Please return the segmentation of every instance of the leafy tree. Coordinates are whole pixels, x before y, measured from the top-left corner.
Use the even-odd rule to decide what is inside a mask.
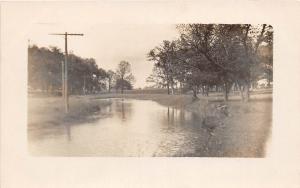
[[[123,94],[123,90],[131,90],[133,87],[131,83],[132,82],[130,82],[126,80],[118,79],[116,80],[115,89],[117,90],[121,89],[121,90]]]
[[[134,83],[134,77],[131,72],[131,66],[129,62],[125,61],[121,61],[118,65],[118,67],[116,71],[116,79],[119,84],[120,84],[121,93],[123,93],[126,85],[128,82],[131,86],[133,81]]]
[[[239,86],[242,100],[248,101],[250,96],[249,91],[250,86],[264,73],[270,82],[272,78],[272,55],[273,35],[272,26],[264,24],[262,25],[238,24],[180,24],[176,26],[180,33],[180,38],[174,41],[165,41],[159,46],[151,50],[148,54],[148,59],[155,62],[155,68],[153,74],[149,77],[148,81],[154,81],[162,85],[166,84],[168,88],[171,87],[178,82],[192,89],[195,97],[200,87],[207,96],[210,87],[222,87],[224,92],[224,100],[228,101],[228,94],[233,84]]]
[[[146,81],[147,83],[151,83],[155,84],[152,86],[159,88],[163,88],[167,87],[166,77],[165,76],[162,69],[158,68],[159,67],[154,66],[152,70],[152,74],[151,75],[147,77]]]
[[[107,71],[108,86],[108,92],[110,92],[114,84],[114,82],[117,82],[115,81],[116,73],[114,71],[110,70]]]
[[[249,88],[251,81],[257,76],[254,74],[257,67],[257,50],[263,40],[266,30],[266,25],[253,27],[248,24],[244,25],[238,24],[221,24],[217,25],[209,24],[183,24],[178,26],[181,33],[181,42],[186,51],[192,51],[194,57],[199,56],[206,59],[198,61],[201,64],[197,66],[201,69],[205,69],[209,72],[217,75],[224,88],[224,99],[228,101],[228,93],[233,83],[236,82],[240,85],[242,98],[248,101],[249,97]],[[204,63],[208,61],[208,64]]]
[[[61,91],[62,79],[62,63],[64,60],[64,55],[61,50],[55,47],[46,48],[33,45],[28,47],[28,84],[32,90],[41,90],[44,92],[51,93],[55,92],[57,93]],[[104,69],[98,68],[95,59],[89,58],[82,58],[71,53],[68,56],[68,80],[69,85],[68,89],[71,94],[80,94],[95,93],[105,88],[106,71]]]
[[[176,45],[174,41],[170,42],[165,40],[160,46],[156,47],[149,52],[147,56],[149,61],[154,61],[156,67],[162,72],[157,72],[159,71],[155,69],[156,73],[160,73],[160,77],[163,81],[162,82],[166,83],[167,91],[168,89],[168,94],[170,94],[170,87],[171,89],[172,94],[174,94],[174,86],[176,83],[175,77],[176,75],[176,49]]]

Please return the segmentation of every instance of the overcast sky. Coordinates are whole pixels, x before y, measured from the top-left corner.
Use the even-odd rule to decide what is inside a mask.
[[[48,33],[71,32],[76,32],[83,33],[84,37],[76,36],[68,37],[68,50],[73,52],[75,54],[85,58],[95,58],[98,66],[106,70],[110,69],[115,70],[118,64],[121,60],[125,60],[131,63],[132,67],[132,71],[136,79],[133,87],[137,88],[146,86],[146,78],[151,74],[153,63],[148,61],[146,55],[149,51],[151,49],[158,45],[164,40],[171,40],[176,38],[178,34],[174,24],[143,24],[121,23],[123,24],[113,23],[73,22],[72,24],[61,21],[69,19],[60,19],[60,21],[51,21],[47,15],[46,19],[40,18],[31,26],[33,26],[29,32],[29,43],[44,47],[53,46],[57,46],[63,50],[64,50],[64,36],[54,36],[48,35]],[[97,16],[94,11],[93,17]],[[90,16],[87,12],[85,16]]]

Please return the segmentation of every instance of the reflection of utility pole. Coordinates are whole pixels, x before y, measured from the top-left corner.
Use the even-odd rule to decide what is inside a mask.
[[[127,119],[125,117],[124,104],[124,100],[122,98],[122,106],[121,104],[122,109],[121,107],[122,113],[122,120],[123,120]]]
[[[62,85],[62,95],[64,100],[65,108],[65,112],[68,113],[69,109],[69,104],[68,97],[69,99],[68,92],[68,76],[67,78],[68,70],[68,66],[67,59],[68,55],[67,42],[67,37],[68,35],[79,36],[83,36],[83,34],[70,33],[64,32],[66,33],[59,33],[49,34],[52,35],[64,35],[65,39],[65,59],[64,66],[61,66],[65,68],[62,71],[63,76]]]
[[[85,79],[85,75],[83,76],[84,80],[84,84],[83,83],[84,87],[83,85],[83,92],[85,96],[86,94],[86,84],[85,83],[86,83]]]
[[[68,141],[71,141],[72,140],[71,133],[71,127],[69,126],[72,126],[67,124],[66,126],[67,134]]]

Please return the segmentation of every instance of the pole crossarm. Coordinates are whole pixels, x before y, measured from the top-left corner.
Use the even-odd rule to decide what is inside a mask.
[[[69,35],[78,36],[82,36],[85,34],[79,34],[81,33],[76,34],[78,33],[51,33],[48,35]]]

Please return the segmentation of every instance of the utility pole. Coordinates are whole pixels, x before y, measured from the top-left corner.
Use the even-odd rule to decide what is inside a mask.
[[[65,70],[64,72],[64,61],[61,62],[62,68],[61,70],[63,71],[61,71],[62,75],[62,97],[64,101],[65,97],[65,91],[64,82],[65,78],[64,80],[65,75],[64,77],[65,72],[64,74]]]
[[[67,32],[63,33],[54,33],[49,35],[64,35],[65,39],[65,58],[64,65],[62,65],[62,96],[64,101],[65,107],[65,113],[68,113],[69,111],[69,103],[68,86],[68,54],[67,41],[67,37],[71,35],[72,36],[83,36],[83,34],[72,33],[68,33]]]

